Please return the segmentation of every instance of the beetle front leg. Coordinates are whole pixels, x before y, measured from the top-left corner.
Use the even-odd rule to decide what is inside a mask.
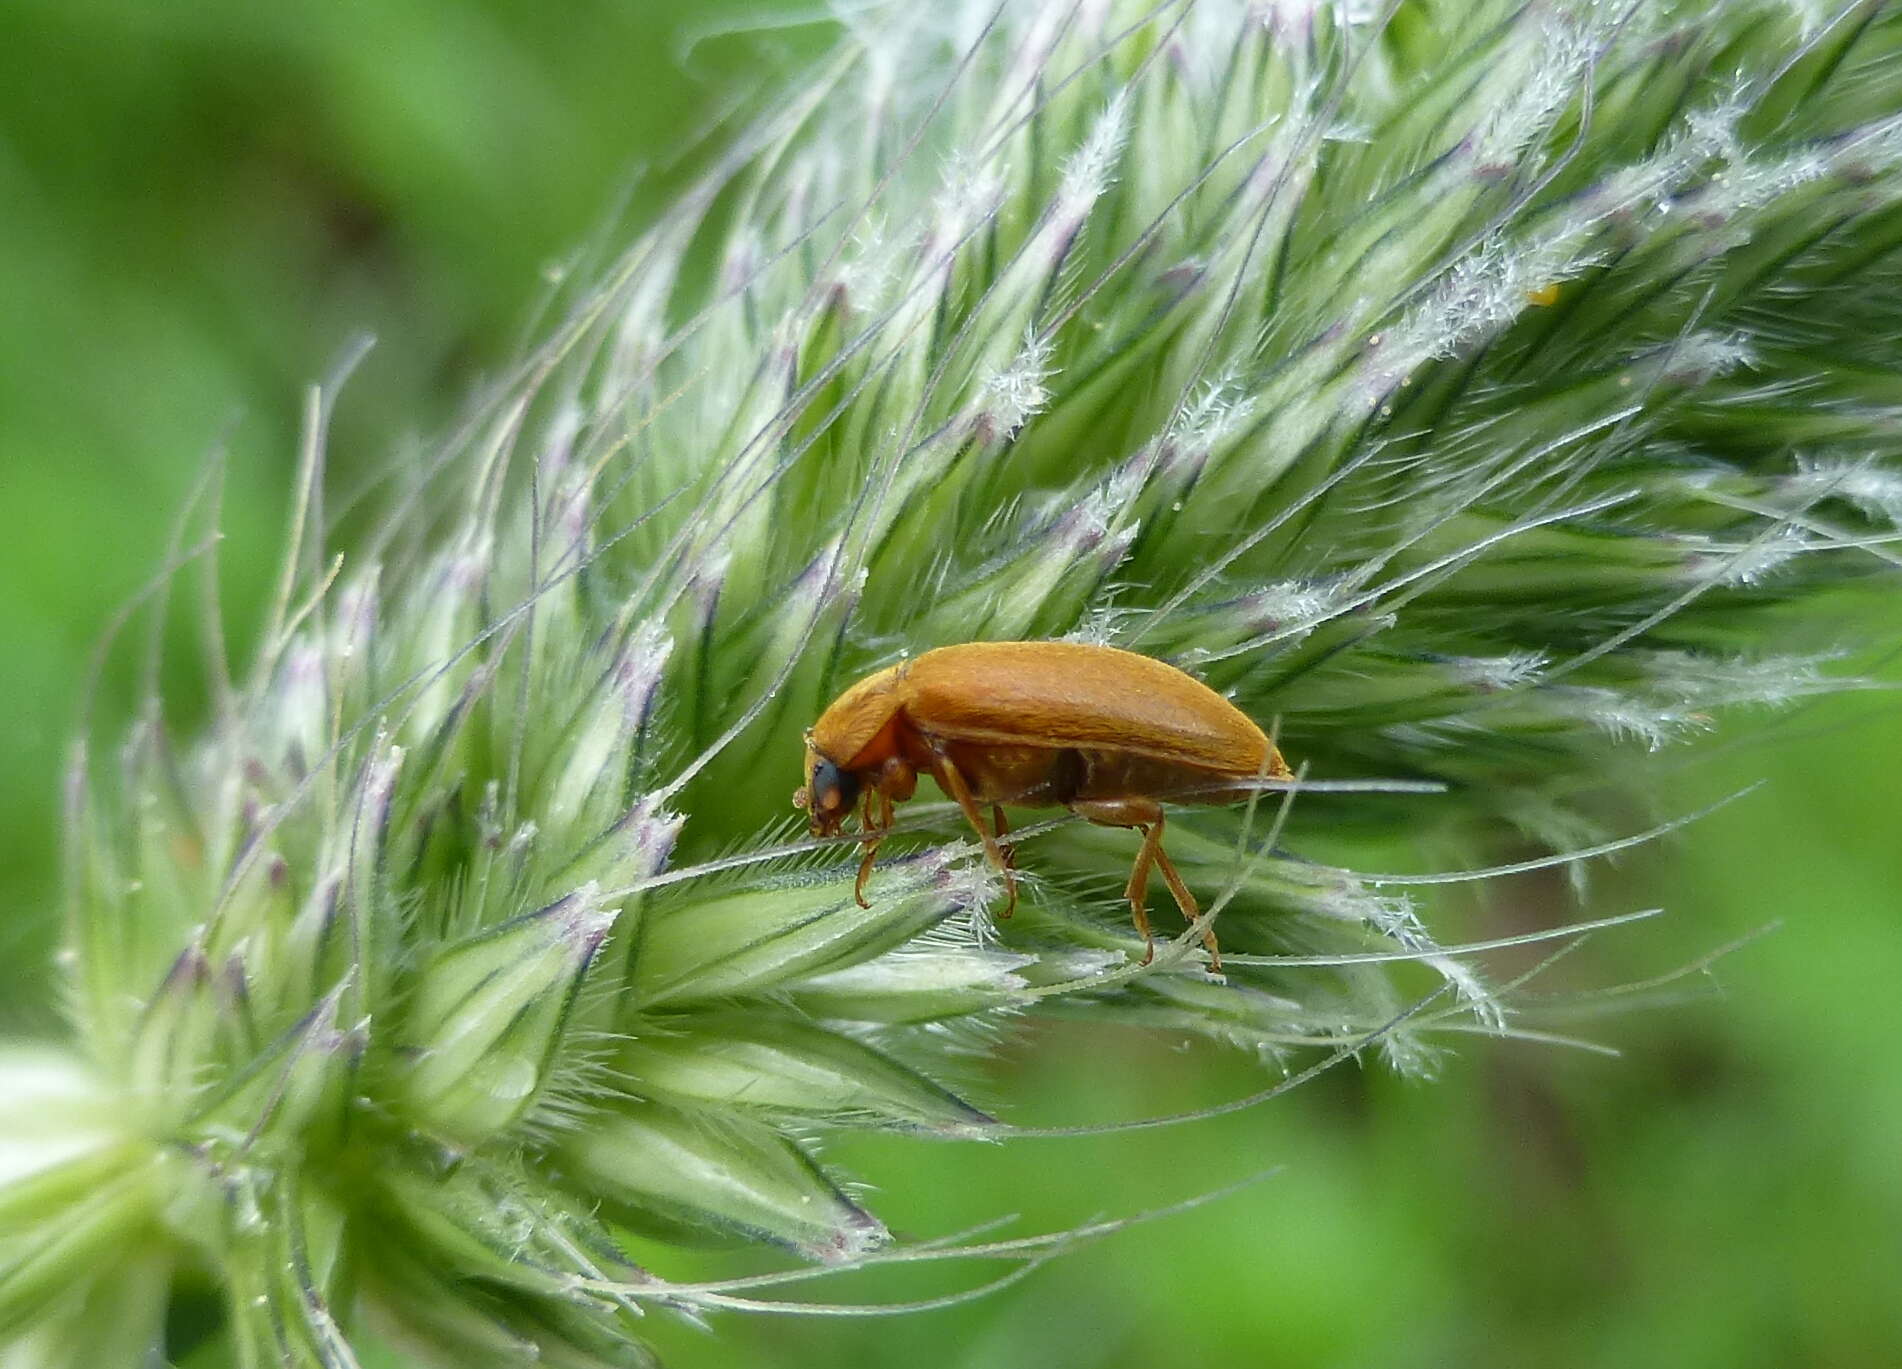
[[[870,908],[864,892],[881,840],[895,824],[894,800],[908,800],[915,791],[916,777],[912,766],[900,757],[891,757],[881,766],[874,784],[864,790],[860,815],[860,827],[864,836],[862,857],[855,885],[855,899],[859,906]],[[875,804],[878,818],[874,821]]]
[[[986,827],[972,792],[953,761],[942,748],[934,747],[932,753],[934,774],[940,784],[958,804],[972,827],[980,837],[987,856],[994,867],[1004,874],[1007,890],[1006,918],[1014,910],[1016,899],[1016,884],[1012,867],[995,837]]]
[[[860,817],[861,831],[865,834],[860,865],[855,883],[854,898],[861,908],[870,908],[864,890],[884,834],[893,825],[894,815],[890,798],[879,791],[867,790],[864,795]],[[880,821],[875,825],[872,817],[875,800],[880,810]]]

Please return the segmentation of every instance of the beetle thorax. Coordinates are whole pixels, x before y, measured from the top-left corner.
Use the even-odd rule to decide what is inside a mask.
[[[859,681],[843,692],[814,724],[808,737],[811,748],[842,767],[857,769],[882,762],[896,748],[896,725],[900,719],[903,675],[908,665],[901,663]]]

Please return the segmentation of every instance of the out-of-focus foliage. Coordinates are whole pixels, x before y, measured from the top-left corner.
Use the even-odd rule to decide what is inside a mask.
[[[345,488],[386,466],[396,444],[441,428],[477,378],[511,357],[555,266],[588,240],[634,182],[668,183],[713,118],[797,60],[799,32],[763,49],[692,41],[743,7],[590,2],[567,6],[559,24],[533,3],[399,0],[371,5],[209,3],[158,7],[135,0],[9,0],[0,15],[0,502],[12,519],[0,547],[0,693],[10,713],[0,737],[0,1022],[44,1021],[44,949],[50,944],[57,847],[56,780],[93,646],[113,614],[161,565],[170,524],[203,461],[227,449],[222,519],[233,649],[247,650],[266,580],[248,569],[273,560],[291,483],[300,395],[360,333],[378,338],[374,364],[359,370],[335,417],[332,464]],[[122,658],[102,677],[104,718],[125,717],[139,669]],[[192,685],[199,656],[185,637],[165,656],[168,685]]]

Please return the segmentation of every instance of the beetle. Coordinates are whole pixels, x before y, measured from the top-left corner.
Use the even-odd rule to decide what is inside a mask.
[[[974,642],[938,648],[864,677],[840,694],[806,733],[805,785],[793,794],[815,837],[835,836],[857,807],[863,850],[854,891],[859,904],[881,840],[894,823],[894,803],[912,798],[922,771],[956,802],[1008,884],[1007,917],[1017,900],[1004,806],[1061,806],[1098,825],[1136,829],[1143,835],[1125,891],[1149,963],[1155,948],[1145,905],[1151,869],[1158,866],[1181,912],[1193,924],[1199,907],[1162,847],[1165,819],[1161,801],[1225,805],[1259,792],[1259,781],[1293,778],[1284,758],[1258,726],[1220,694],[1172,665],[1127,650],[1072,641]],[[1212,929],[1203,929],[1212,969],[1220,971],[1219,948]],[[991,807],[993,827],[986,827],[980,805]]]

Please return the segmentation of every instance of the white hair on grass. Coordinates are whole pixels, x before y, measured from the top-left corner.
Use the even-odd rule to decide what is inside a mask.
[[[1002,899],[1006,877],[984,860],[982,848],[959,843],[927,858],[934,866],[933,877],[937,888],[949,897],[959,917],[968,918],[968,945],[985,946],[995,942],[996,929],[989,910]]]
[[[1472,160],[1480,174],[1494,174],[1511,168],[1527,145],[1546,134],[1559,114],[1578,98],[1582,76],[1597,47],[1604,41],[1617,18],[1609,6],[1591,6],[1573,13],[1553,8],[1527,11],[1536,14],[1537,38],[1515,47],[1511,60],[1524,62],[1521,79],[1469,138]]]
[[[1666,145],[1666,154],[1675,158],[1681,175],[1698,169],[1711,158],[1734,160],[1740,153],[1739,125],[1751,107],[1740,92],[1733,90],[1728,97],[1710,104],[1693,107],[1683,115],[1680,127]]]
[[[1687,334],[1673,342],[1664,354],[1664,376],[1675,384],[1696,386],[1753,366],[1756,361],[1755,351],[1741,333],[1699,330]]]
[[[1596,727],[1615,740],[1637,742],[1654,753],[1714,727],[1714,718],[1680,703],[1654,703],[1614,689],[1591,686],[1564,686],[1549,692],[1553,708]]]
[[[641,623],[634,631],[625,649],[617,659],[612,673],[611,687],[620,705],[623,724],[630,730],[638,729],[650,714],[669,659],[674,651],[674,641],[662,621],[650,619]]]
[[[1707,540],[1687,558],[1683,570],[1684,578],[1693,582],[1712,580],[1727,586],[1757,586],[1769,582],[1788,570],[1792,562],[1806,553],[1825,547],[1827,543],[1815,541],[1797,528],[1781,525],[1747,543],[1724,545]]]
[[[1472,657],[1460,658],[1453,662],[1454,673],[1460,681],[1486,692],[1503,692],[1535,684],[1551,658],[1545,652],[1526,650],[1495,657]]]
[[[926,275],[944,272],[979,226],[996,214],[1002,202],[1006,183],[1005,170],[994,157],[975,157],[960,148],[949,155],[919,246],[917,270]]]
[[[1436,946],[1422,922],[1414,898],[1404,893],[1377,893],[1356,881],[1344,880],[1323,901],[1323,908],[1335,917],[1362,922],[1407,951],[1433,950]]]
[[[1772,656],[1757,658],[1686,651],[1656,651],[1644,653],[1643,662],[1647,688],[1689,707],[1712,708],[1754,705],[1779,709],[1825,689],[1841,689],[1845,682],[1824,672],[1825,664],[1840,657],[1840,653]]]
[[[1332,879],[1315,889],[1306,904],[1322,915],[1364,925],[1441,976],[1459,1002],[1486,1030],[1502,1030],[1508,1011],[1479,971],[1455,955],[1447,954],[1427,929],[1414,899],[1406,893],[1380,892],[1343,871],[1335,871]]]
[[[1556,208],[1546,231],[1555,247],[1578,241],[1615,217],[1634,225],[1654,223],[1656,213],[1672,208],[1679,189],[1705,172],[1712,162],[1728,162],[1739,156],[1739,125],[1749,106],[1734,97],[1691,109],[1680,120],[1658,150],[1636,162],[1612,169],[1587,190]]]
[[[924,949],[951,950],[959,949],[984,950],[995,948],[1000,940],[996,920],[984,893],[966,901],[961,893],[953,892],[955,911],[916,938],[911,944]],[[1003,880],[981,856],[971,862],[974,875],[982,877],[982,882],[974,880],[974,887],[994,895],[1001,894]]]
[[[875,996],[980,989],[1011,995],[1028,987],[1028,981],[1018,971],[1044,963],[1036,956],[1008,953],[971,934],[937,936],[933,931],[877,958],[806,979],[801,989],[850,996]]]
[[[1521,241],[1497,233],[1456,260],[1432,288],[1393,325],[1369,337],[1357,373],[1364,402],[1371,404],[1385,397],[1431,361],[1455,357],[1509,325],[1530,307],[1535,293],[1581,273],[1597,260],[1596,254],[1579,249],[1558,236]]]
[[[1141,493],[1147,477],[1147,470],[1135,463],[1127,463],[1115,470],[1105,479],[1097,492],[1103,518],[1112,525],[1122,521]]]
[[[1796,507],[1807,508],[1821,500],[1833,498],[1853,504],[1865,514],[1888,522],[1892,525],[1902,525],[1902,475],[1882,467],[1875,456],[1848,459],[1820,459],[1799,456],[1797,473],[1780,479],[1780,485]]]
[[[1422,957],[1422,962],[1439,974],[1452,986],[1456,1001],[1473,1015],[1474,1019],[1487,1031],[1502,1032],[1507,1025],[1508,1010],[1481,973],[1465,961],[1453,956],[1428,953]]]
[[[868,315],[887,303],[898,272],[898,255],[887,240],[883,220],[875,213],[868,213],[861,225],[854,230],[847,248],[840,252],[834,271],[832,289],[834,295],[850,313],[856,316]]]
[[[1050,572],[1060,575],[1073,560],[1090,555],[1106,567],[1119,563],[1138,530],[1128,515],[1135,495],[1142,485],[1141,473],[1125,469],[1108,478],[1080,501],[1056,500],[1039,515],[1039,521],[1047,518],[1052,547]]]
[[[1059,639],[1099,646],[1111,646],[1117,643],[1123,619],[1126,615],[1110,604],[1098,604],[1090,606],[1074,628]]]
[[[1349,609],[1355,598],[1355,589],[1343,580],[1311,581],[1290,580],[1273,583],[1251,591],[1235,602],[1235,610],[1242,615],[1256,634],[1272,634],[1276,642],[1291,645],[1304,639],[1317,627]]]
[[[1674,209],[1710,226],[1728,225],[1735,218],[1821,178],[1831,170],[1831,158],[1821,151],[1805,150],[1777,158],[1738,157],[1719,170],[1712,172],[1706,183],[1675,202]],[[1741,246],[1749,241],[1748,228],[1737,228],[1725,242],[1726,246]]]
[[[387,820],[396,785],[407,754],[403,747],[390,742],[380,733],[371,748],[371,757],[364,769],[361,784],[359,814],[362,821],[371,829],[379,829]]]
[[[1181,452],[1192,454],[1199,460],[1225,447],[1249,428],[1259,409],[1259,401],[1237,373],[1231,371],[1197,385],[1192,400],[1172,417],[1166,436]]]
[[[1415,1031],[1400,1029],[1390,1033],[1381,1040],[1378,1049],[1387,1067],[1402,1077],[1419,1080],[1431,1080],[1437,1076],[1443,1053],[1427,1043]],[[1341,1036],[1352,1036],[1355,1029],[1349,1028]]]
[[[1049,337],[1033,334],[1026,335],[1020,348],[1007,365],[993,372],[979,383],[975,428],[985,440],[1009,440],[1048,404],[1051,393],[1046,383],[1056,372],[1051,365],[1053,346]]]
[[[1879,174],[1892,171],[1902,164],[1902,115],[1872,123],[1843,138],[1829,153],[1829,163],[1832,168],[1855,179],[1869,179]]]
[[[1119,90],[1097,118],[1088,136],[1065,161],[1052,209],[1056,220],[1070,230],[1087,215],[1109,186],[1127,140],[1129,116],[1129,98],[1126,90]]]

